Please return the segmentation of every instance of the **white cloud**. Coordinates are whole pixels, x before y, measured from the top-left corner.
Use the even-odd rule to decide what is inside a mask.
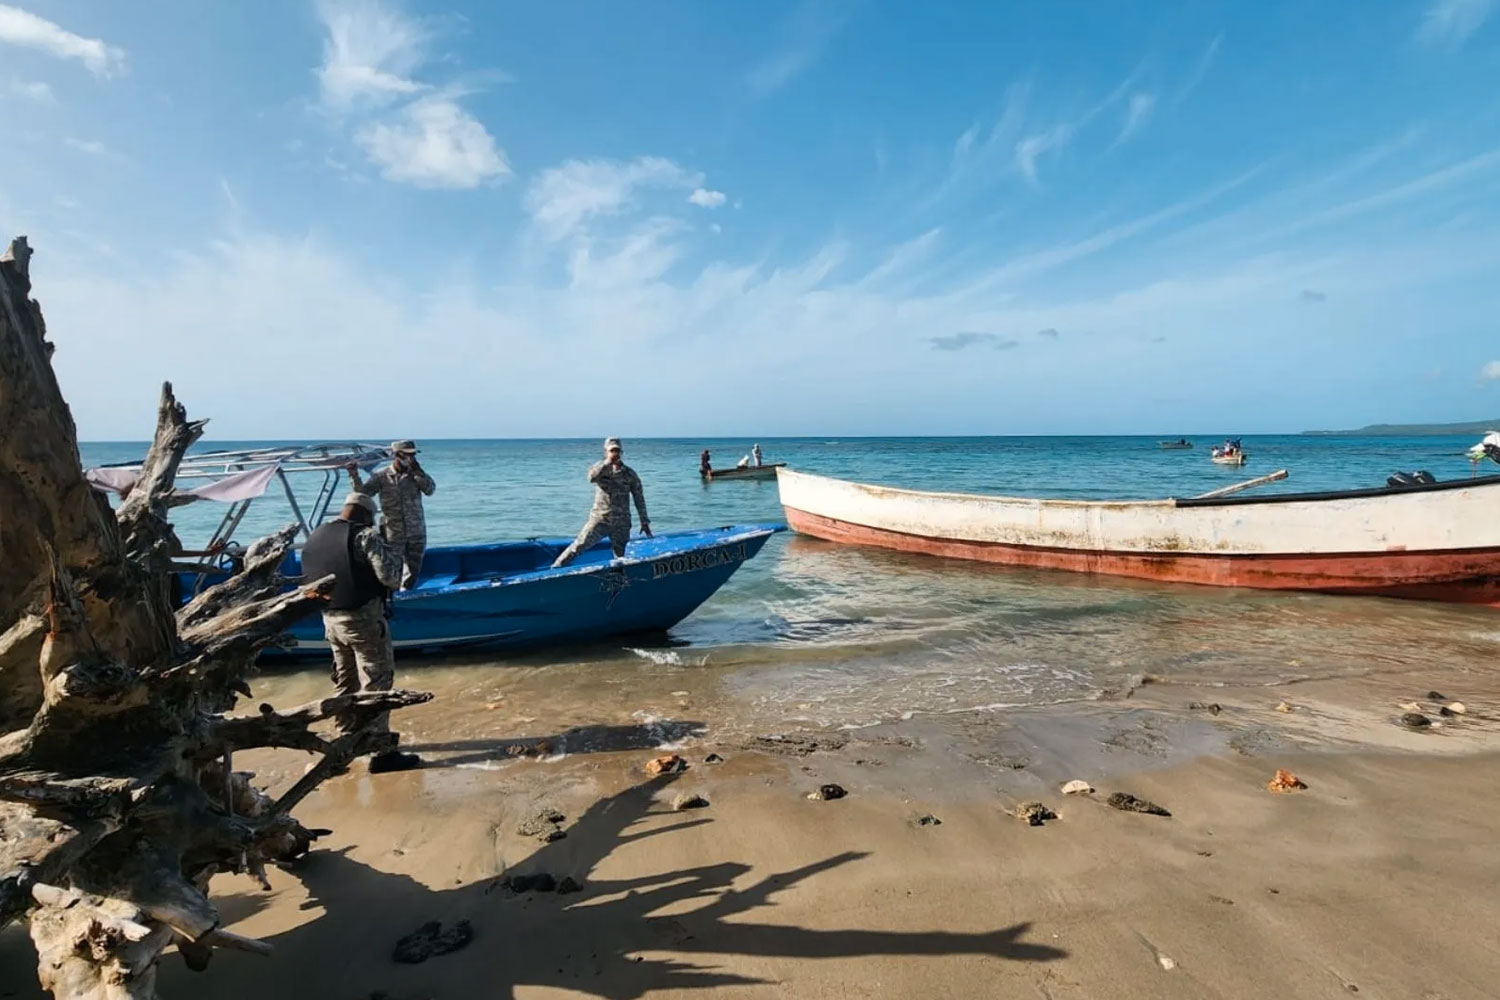
[[[604,160],[571,160],[543,171],[534,179],[525,196],[525,207],[541,230],[552,239],[560,239],[575,233],[593,216],[615,214],[634,204],[638,192],[645,189],[696,189],[704,179],[700,173],[688,170],[668,159],[657,157],[641,157],[631,161]]]
[[[426,188],[469,189],[488,181],[509,177],[512,172],[506,158],[482,124],[453,101],[442,97],[422,98],[403,107],[395,115],[366,125],[356,133],[356,140],[386,179]]]
[[[1462,44],[1486,22],[1496,7],[1496,0],[1433,0],[1427,9],[1417,33],[1419,40],[1429,44]]]
[[[1401,232],[1380,245],[1360,240],[1333,256],[1290,239],[1273,255],[1229,259],[1144,245],[1118,269],[1102,259],[1085,282],[1043,283],[1042,273],[1131,238],[1193,207],[1180,204],[1037,257],[973,262],[962,239],[946,243],[934,232],[894,244],[813,246],[787,259],[742,259],[731,248],[698,259],[691,229],[660,218],[626,226],[625,208],[653,193],[679,208],[698,182],[669,160],[564,164],[526,200],[560,225],[571,218],[584,239],[501,247],[471,274],[465,252],[380,262],[309,236],[267,236],[251,221],[187,252],[125,255],[111,261],[52,254],[45,299],[61,377],[85,438],[148,436],[156,383],[168,374],[198,415],[212,416],[218,437],[296,437],[315,425],[325,437],[392,434],[390,398],[440,396],[453,404],[406,415],[413,436],[571,436],[605,425],[629,434],[838,432],[1072,432],[1102,425],[1145,430],[1161,415],[1152,395],[1172,394],[1174,417],[1233,423],[1262,420],[1269,407],[1291,428],[1331,411],[1387,376],[1374,362],[1401,352],[1422,360],[1412,371],[1457,362],[1472,346],[1445,347],[1438,355],[1398,304],[1431,290],[1423,327],[1483,330],[1492,318],[1492,299],[1463,300],[1444,291],[1454,280],[1495,274],[1490,236]],[[768,394],[725,396],[711,412],[687,414],[672,393],[599,394],[596,383],[555,378],[557,357],[586,357],[602,369],[657,358],[668,381],[720,370],[769,379]],[[1245,390],[1192,377],[1223,354],[1223,343],[1255,343],[1243,356]],[[968,332],[1024,341],[1016,350],[971,349],[958,366],[929,339]],[[255,391],[223,392],[222,355],[233,344],[244,386],[276,378],[284,403],[269,412]],[[375,366],[347,385],[328,386],[319,374],[351,353],[403,357],[398,368]],[[1336,289],[1318,310],[1287,310],[1287,290]],[[1003,398],[1002,411],[951,406],[955,398]],[[489,401],[497,371],[507,375],[508,406],[497,410]],[[1063,330],[1072,349],[1054,350],[1042,330]],[[624,233],[585,224],[613,211]],[[1146,360],[1141,351],[1157,336],[1173,350]],[[871,397],[884,401],[877,416],[860,404]],[[304,362],[286,369],[289,350]]]
[[[1079,131],[1087,126],[1102,113],[1123,100],[1142,71],[1138,67],[1106,96],[1074,120],[1061,122],[1042,131],[1022,138],[1015,146],[1015,164],[1020,173],[1033,184],[1038,181],[1037,163],[1042,155],[1067,146]],[[1149,95],[1137,95],[1149,98],[1149,103],[1142,109],[1141,118],[1148,114],[1155,99]]]
[[[124,70],[126,52],[101,40],[82,37],[38,16],[10,5],[0,4],[0,41],[44,52],[59,58],[78,60],[97,77],[106,78]]]
[[[808,2],[785,26],[782,46],[752,68],[746,76],[746,83],[753,97],[763,98],[785,86],[817,61],[825,47],[842,26],[845,15],[837,11],[838,4]]]
[[[1500,380],[1500,361],[1490,361],[1481,368],[1480,377],[1482,380],[1491,381]]]
[[[1116,145],[1122,144],[1130,138],[1142,127],[1152,114],[1157,101],[1155,94],[1140,92],[1131,95],[1127,107],[1126,116],[1119,135],[1116,141]]]
[[[726,203],[727,197],[724,192],[697,187],[689,196],[688,201],[695,205],[709,209],[721,207]]]
[[[484,125],[458,102],[464,93],[454,88],[440,89],[415,77],[429,58],[431,31],[381,0],[319,0],[318,12],[326,31],[322,64],[317,72],[323,109],[348,119],[354,140],[385,179],[424,188],[469,189],[513,174],[506,157]]]
[[[1218,51],[1225,37],[1222,32],[1210,42],[1201,55],[1192,74],[1177,92],[1175,98],[1178,103],[1184,100],[1203,82],[1214,62]]]
[[[383,104],[420,92],[425,87],[409,77],[423,63],[429,36],[420,25],[375,0],[319,0],[318,11],[327,32],[323,53],[323,63],[317,72],[324,106],[342,112],[365,102]]]
[[[64,140],[67,145],[75,149],[88,154],[98,156],[106,154],[109,149],[101,142],[93,140],[81,140],[73,137],[69,137]]]
[[[11,92],[18,96],[41,103],[49,103],[54,100],[54,95],[49,85],[43,82],[25,81],[13,78],[11,82]]]
[[[1064,147],[1071,139],[1075,131],[1075,125],[1063,123],[1036,134],[1025,137],[1017,143],[1015,151],[1015,160],[1018,169],[1027,180],[1035,184],[1038,180],[1037,161],[1044,153]]]

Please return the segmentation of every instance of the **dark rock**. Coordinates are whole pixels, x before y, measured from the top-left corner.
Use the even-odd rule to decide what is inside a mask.
[[[837,784],[829,783],[821,786],[813,792],[809,793],[807,797],[812,800],[825,801],[840,799],[847,795],[846,789]]]
[[[1445,705],[1440,707],[1439,712],[1440,716],[1445,717],[1456,717],[1458,713],[1455,712],[1447,706]]]
[[[554,892],[557,888],[557,882],[553,875],[544,872],[527,875],[512,875],[507,878],[506,885],[514,893],[521,894],[531,892]]]
[[[551,842],[565,838],[567,833],[559,825],[566,820],[566,816],[559,811],[545,806],[535,814],[517,825],[516,831],[519,835],[533,837],[545,842]]]
[[[1118,810],[1138,812],[1147,814],[1170,817],[1171,813],[1166,809],[1150,801],[1139,798],[1128,793],[1117,792],[1110,795],[1107,800],[1108,805]]]
[[[418,964],[430,958],[458,951],[472,942],[474,934],[470,924],[466,919],[445,930],[440,922],[434,921],[424,924],[416,931],[400,939],[395,946],[392,957],[395,962],[406,964]]]
[[[717,753],[709,753],[704,759],[704,763],[709,765],[720,764],[726,759]]]
[[[1400,722],[1407,727],[1420,729],[1431,726],[1431,720],[1419,713],[1411,712],[1403,714],[1400,718]]]
[[[1444,695],[1434,690],[1427,693],[1427,699],[1434,701],[1442,701],[1446,700]]]
[[[915,818],[914,825],[921,827],[928,827],[941,825],[942,821],[936,816],[929,814],[924,814]]]
[[[841,733],[792,733],[772,736],[757,736],[746,745],[747,748],[776,754],[803,757],[813,753],[840,750],[848,744],[849,737]]]
[[[1216,715],[1222,710],[1220,705],[1216,703],[1211,703],[1191,702],[1188,706],[1190,710],[1202,710],[1207,711],[1211,714]]]
[[[691,809],[705,808],[709,806],[710,802],[705,796],[695,793],[682,793],[675,798],[672,805],[673,809],[679,811]]]
[[[1032,826],[1042,826],[1047,820],[1056,819],[1058,815],[1040,802],[1027,802],[1019,805],[1015,812],[1016,817]]]
[[[557,882],[556,891],[560,895],[575,893],[582,891],[582,885],[570,876],[565,876]]]

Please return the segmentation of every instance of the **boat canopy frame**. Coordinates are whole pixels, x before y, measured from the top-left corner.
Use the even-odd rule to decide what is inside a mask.
[[[339,495],[341,479],[350,463],[366,472],[393,457],[388,446],[356,442],[329,442],[317,444],[219,450],[186,455],[179,465],[175,480],[179,483],[199,482],[212,483],[249,472],[271,470],[270,477],[279,481],[294,516],[303,543],[326,518],[335,498]],[[265,493],[261,492],[228,500],[226,510],[202,553],[211,556],[227,549],[251,504]],[[291,476],[313,476],[321,473],[323,478],[309,507],[304,511],[291,482]],[[141,462],[100,465],[100,470],[114,470],[119,473],[139,472]]]

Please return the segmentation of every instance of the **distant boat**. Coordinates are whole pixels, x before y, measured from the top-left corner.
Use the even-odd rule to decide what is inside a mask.
[[[1224,445],[1213,447],[1211,451],[1211,461],[1216,464],[1231,466],[1241,466],[1245,465],[1247,457],[1239,439],[1227,441]]]
[[[1185,450],[1194,448],[1192,442],[1185,439],[1180,439],[1176,441],[1163,441],[1159,442],[1159,448],[1163,450]]]
[[[785,462],[778,462],[759,465],[741,466],[731,468],[700,470],[700,474],[704,481],[734,480],[763,480],[776,478],[776,469],[787,467]]]
[[[1405,598],[1500,606],[1500,475],[1411,486],[1324,493],[1098,502],[1002,497],[889,488],[782,470],[777,479],[787,521],[798,532],[826,540],[1015,566],[1130,577],[1163,582]]]

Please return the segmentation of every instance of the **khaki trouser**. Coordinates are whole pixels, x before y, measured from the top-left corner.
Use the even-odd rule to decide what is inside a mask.
[[[592,515],[589,520],[576,538],[559,556],[553,564],[554,568],[569,565],[579,553],[590,548],[607,535],[610,539],[614,557],[619,558],[624,556],[630,533],[631,523],[628,517],[624,519],[615,518],[607,519]]]
[[[332,681],[339,694],[354,694],[364,691],[387,691],[392,689],[394,678],[394,651],[388,623],[384,615],[384,600],[377,598],[356,609],[343,611],[324,611],[323,616],[325,635],[333,652]],[[383,712],[370,729],[374,732],[387,732],[389,715]],[[353,730],[353,718],[342,716],[336,720],[340,733],[347,733]]]

